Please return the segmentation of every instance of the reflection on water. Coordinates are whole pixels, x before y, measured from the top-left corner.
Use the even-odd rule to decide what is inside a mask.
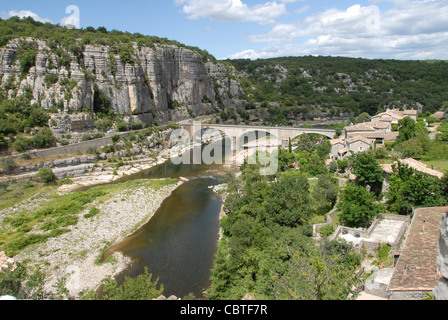
[[[118,250],[136,262],[116,279],[120,282],[127,276],[134,277],[144,272],[144,267],[149,266],[149,272],[153,274],[153,279],[159,278],[159,283],[163,283],[165,288],[164,295],[168,296],[173,295],[183,297],[190,293],[194,293],[196,297],[201,297],[203,292],[209,285],[209,276],[217,246],[219,227],[219,215],[223,201],[210,187],[222,183],[222,173],[230,167],[223,165],[174,165],[171,161],[167,162],[154,168],[131,177],[131,179],[166,178],[187,177],[191,180],[186,182],[173,192],[171,196],[166,199],[150,221],[135,233],[107,250],[103,256],[103,260]],[[227,147],[223,153],[227,155],[232,154]]]

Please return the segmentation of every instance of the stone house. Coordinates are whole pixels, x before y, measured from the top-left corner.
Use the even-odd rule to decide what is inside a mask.
[[[369,150],[373,145],[371,141],[365,137],[361,136],[362,135],[357,135],[346,140],[346,148],[354,154],[361,152],[363,152]]]
[[[347,139],[334,139],[330,141],[332,147],[330,157],[333,160],[344,159],[347,155],[354,154],[365,151],[370,149],[373,145],[372,141],[360,135],[356,135],[358,136],[351,137]]]

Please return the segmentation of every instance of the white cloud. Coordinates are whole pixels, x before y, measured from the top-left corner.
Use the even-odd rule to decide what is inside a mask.
[[[300,21],[288,24],[275,24],[268,33],[256,34],[247,37],[250,42],[269,44],[264,48],[259,50],[245,50],[244,55],[260,58],[295,55],[325,55],[376,58],[418,59],[437,58],[446,59],[448,50],[448,0],[417,1],[399,0],[393,0],[391,8],[381,13],[376,5],[367,6],[353,5],[345,10],[331,9],[311,15]],[[238,53],[231,56],[237,56],[244,53]]]
[[[282,0],[283,3],[271,2],[267,2],[263,4],[251,6],[246,5],[240,0],[216,0],[212,1],[206,0],[175,0],[176,5],[182,6],[182,11],[191,19],[208,18],[213,21],[222,22],[242,21],[245,22],[257,22],[263,24],[275,23],[274,20],[288,13],[284,3],[296,1],[294,0]]]
[[[50,19],[46,18],[41,18],[40,16],[33,12],[28,10],[19,10],[21,11],[10,10],[6,15],[2,14],[6,19],[11,17],[16,16],[20,18],[32,17],[35,21],[46,23],[47,22],[52,23],[52,21]]]

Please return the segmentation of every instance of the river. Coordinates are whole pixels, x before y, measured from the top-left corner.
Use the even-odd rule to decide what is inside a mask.
[[[219,216],[222,205],[222,198],[210,188],[223,182],[223,174],[226,170],[235,169],[230,166],[215,164],[211,165],[201,164],[194,165],[190,164],[174,165],[169,159],[167,162],[146,171],[134,175],[125,179],[144,179],[177,178],[184,177],[189,180],[174,191],[171,196],[166,199],[150,221],[133,234],[108,249],[103,256],[103,259],[118,251],[133,259],[133,264],[117,277],[117,282],[122,283],[125,277],[134,277],[144,272],[144,268],[148,267],[154,279],[159,278],[159,284],[164,284],[164,296],[176,295],[178,297],[184,297],[190,293],[199,298],[203,297],[203,293],[210,284],[209,278],[217,246],[219,230]],[[227,142],[223,147],[223,158],[232,155]]]

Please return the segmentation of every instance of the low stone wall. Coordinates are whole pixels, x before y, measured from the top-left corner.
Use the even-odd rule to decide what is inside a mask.
[[[334,240],[338,238],[341,233],[349,234],[356,237],[363,238],[370,238],[375,229],[382,220],[384,219],[400,221],[404,221],[405,223],[401,228],[394,242],[395,243],[389,243],[394,251],[395,250],[399,249],[401,242],[409,224],[409,216],[402,216],[385,214],[381,214],[371,225],[367,231],[361,228],[352,228],[343,226],[339,226],[331,237],[329,237],[329,240]],[[364,249],[371,254],[375,254],[377,249],[381,243],[378,241],[367,241],[361,240],[359,244],[355,245],[355,250],[362,253]],[[328,224],[320,224],[319,227],[320,228]]]
[[[106,160],[116,155],[122,157],[128,156],[137,157],[143,154],[143,150],[140,148],[134,148],[127,151],[118,151],[114,153],[91,155],[84,155],[77,157],[73,157],[51,161],[46,161],[35,165],[21,166],[8,173],[8,175],[20,175],[37,171],[42,168],[59,168],[70,167],[94,163],[99,160]],[[104,146],[114,144],[111,137],[102,138],[62,147],[35,151],[28,153],[31,156],[42,157],[54,155],[65,154],[85,153],[94,150],[98,150]],[[170,130],[166,131],[160,132],[147,137],[148,146],[151,150],[156,149],[160,141],[165,142],[169,140]],[[172,144],[168,143],[160,143],[166,148],[170,148]],[[119,136],[123,138],[129,135],[129,133],[124,133]],[[0,170],[0,175],[7,174],[1,168]],[[21,155],[16,155],[15,157],[23,156]]]

